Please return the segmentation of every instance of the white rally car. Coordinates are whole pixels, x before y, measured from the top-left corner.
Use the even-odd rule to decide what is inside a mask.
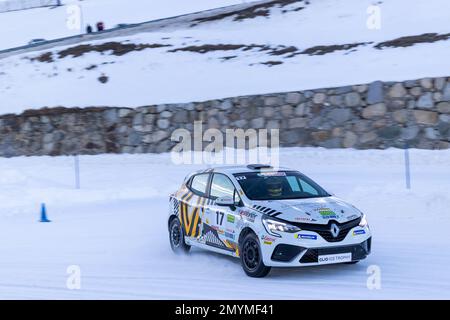
[[[306,266],[339,263],[355,263],[367,257],[371,250],[371,233],[365,215],[352,205],[330,194],[305,175],[297,171],[283,168],[275,170],[271,166],[259,165],[250,165],[235,167],[224,167],[204,170],[188,175],[179,190],[170,196],[170,206],[168,222],[170,245],[175,252],[186,252],[194,246],[240,258],[243,268],[247,275],[254,277],[265,277],[269,272],[271,267],[285,267]]]

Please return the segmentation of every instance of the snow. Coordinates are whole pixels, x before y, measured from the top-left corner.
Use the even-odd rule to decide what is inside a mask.
[[[199,165],[173,165],[169,154],[80,156],[81,190],[74,189],[74,159],[70,157],[28,157],[0,159],[0,254],[2,261],[0,272],[0,298],[7,299],[274,299],[450,299],[450,288],[448,236],[450,217],[447,213],[450,202],[450,150],[411,150],[412,190],[405,190],[403,151],[397,149],[360,151],[352,150],[328,150],[320,148],[281,149],[281,165],[298,169],[367,214],[373,234],[373,252],[367,259],[355,265],[341,265],[288,269],[274,269],[266,279],[251,279],[244,274],[237,259],[194,249],[186,256],[173,255],[169,246],[167,228],[168,194],[177,188],[186,174],[203,166]],[[67,269],[71,264],[81,267],[81,290],[66,289]],[[381,271],[381,290],[370,290],[366,287],[367,267],[378,265]],[[46,203],[51,223],[38,223],[40,202]]]
[[[381,41],[392,40],[402,36],[411,36],[434,32],[440,34],[449,33],[448,14],[450,3],[446,0],[418,1],[400,0],[382,2],[379,6],[381,10],[381,30],[367,29],[367,8],[373,4],[373,0],[322,0],[312,1],[302,10],[294,11],[302,2],[282,8],[272,8],[270,16],[236,21],[230,18],[199,24],[192,28],[190,23],[156,31],[89,42],[94,45],[110,41],[119,41],[127,43],[156,43],[172,46],[133,52],[120,56],[90,52],[77,58],[68,57],[48,63],[29,60],[44,52],[32,52],[0,59],[0,113],[19,113],[25,109],[58,106],[74,107],[99,106],[116,106],[135,107],[144,105],[201,101],[235,96],[301,90],[367,83],[377,80],[397,81],[427,77],[450,76],[449,40],[417,44],[407,47],[377,49],[373,46]],[[354,42],[373,42],[353,49],[312,56],[302,54],[289,58],[285,55],[277,56],[257,49],[249,50],[215,51],[202,54],[194,52],[167,52],[174,49],[194,45],[220,44],[269,45],[273,47],[282,46],[295,46],[301,51],[314,46],[356,43]],[[283,63],[272,67],[260,64],[269,61],[279,61]],[[97,79],[103,75],[108,76],[108,82],[102,85]],[[61,47],[50,50],[55,54],[65,47]],[[236,56],[229,60],[223,60],[228,56]],[[284,9],[290,11],[283,14]]]
[[[49,40],[81,34],[80,30],[72,29],[67,26],[68,15],[68,6],[75,5],[81,6],[83,25],[89,24],[94,27],[98,21],[103,21],[107,29],[111,28],[120,23],[137,23],[201,11],[246,2],[242,0],[169,0],[134,0],[130,3],[122,0],[62,0],[62,7],[40,8],[10,12],[0,13],[0,27],[1,33],[0,50],[25,45],[31,40],[37,38],[42,38]]]
[[[281,150],[281,165],[300,170],[343,199],[355,205],[367,214],[374,235],[372,254],[359,264],[272,270],[268,278],[252,279],[244,274],[237,259],[195,249],[187,256],[175,256],[170,249],[167,230],[168,195],[177,189],[186,174],[204,166],[172,164],[170,154],[80,156],[81,190],[74,189],[74,157],[38,157],[0,158],[0,257],[0,299],[388,299],[450,299],[450,288],[448,236],[450,217],[447,213],[450,202],[450,150],[411,150],[412,190],[405,189],[403,150],[329,150],[318,148],[290,148]],[[449,33],[448,18],[449,2],[445,0],[416,1],[402,0],[381,2],[382,26],[380,30],[367,29],[367,7],[374,4],[372,0],[313,0],[301,11],[292,11],[298,4],[287,6],[288,12],[283,14],[280,8],[272,8],[270,16],[236,21],[228,18],[191,27],[189,23],[157,31],[89,42],[97,45],[111,40],[127,43],[159,43],[171,46],[119,55],[89,53],[77,58],[68,57],[48,63],[29,60],[47,51],[21,54],[0,60],[0,114],[21,112],[26,109],[48,106],[134,106],[197,101],[235,96],[367,83],[376,80],[390,81],[450,75],[449,40],[398,48],[374,49],[374,44],[400,37],[433,32],[441,34]],[[133,0],[133,6],[118,0],[64,1],[82,5],[85,23],[105,22],[108,28],[120,23],[133,23],[241,3],[243,0]],[[67,7],[34,9],[0,14],[0,49],[24,44],[33,38],[51,39],[79,33],[66,27]],[[271,55],[258,49],[200,53],[167,51],[192,45],[227,44],[295,46],[302,50],[320,45],[347,44],[357,42],[374,42],[351,51],[338,51],[320,56],[298,55],[292,58]],[[77,264],[81,269],[81,290],[68,290],[66,268]],[[366,285],[368,266],[379,265],[381,272],[381,290],[369,290]],[[46,204],[51,223],[38,223],[41,202]],[[273,67],[260,64],[271,60],[283,62]],[[108,82],[102,85],[97,79],[102,75],[108,76]],[[65,47],[56,47],[51,50],[55,55]]]

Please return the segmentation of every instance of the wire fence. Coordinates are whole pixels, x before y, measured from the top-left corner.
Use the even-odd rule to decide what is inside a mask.
[[[33,8],[44,7],[57,6],[61,5],[61,0],[0,0],[0,13],[3,12],[16,11],[29,9]]]

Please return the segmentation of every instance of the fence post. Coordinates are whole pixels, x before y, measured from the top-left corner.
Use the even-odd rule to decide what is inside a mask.
[[[79,160],[79,156],[77,155],[76,154],[74,158],[75,176],[75,185],[76,189],[80,189],[80,175]]]
[[[84,34],[86,30],[85,31],[84,22],[83,8],[81,4],[79,4],[80,14],[80,34]]]
[[[405,166],[405,175],[406,187],[409,191],[411,188],[411,183],[410,166],[409,147],[408,143],[406,141],[404,150]]]

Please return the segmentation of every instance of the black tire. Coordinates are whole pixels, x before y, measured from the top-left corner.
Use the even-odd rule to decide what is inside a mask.
[[[169,230],[169,239],[172,250],[176,253],[188,253],[191,247],[185,243],[185,239],[183,230],[180,222],[178,218],[174,218],[170,223]]]
[[[262,258],[261,250],[258,238],[254,233],[250,233],[246,235],[241,243],[239,250],[241,259],[241,263],[244,270],[247,275],[251,277],[261,278],[266,276],[270,272],[271,268],[264,265]]]

